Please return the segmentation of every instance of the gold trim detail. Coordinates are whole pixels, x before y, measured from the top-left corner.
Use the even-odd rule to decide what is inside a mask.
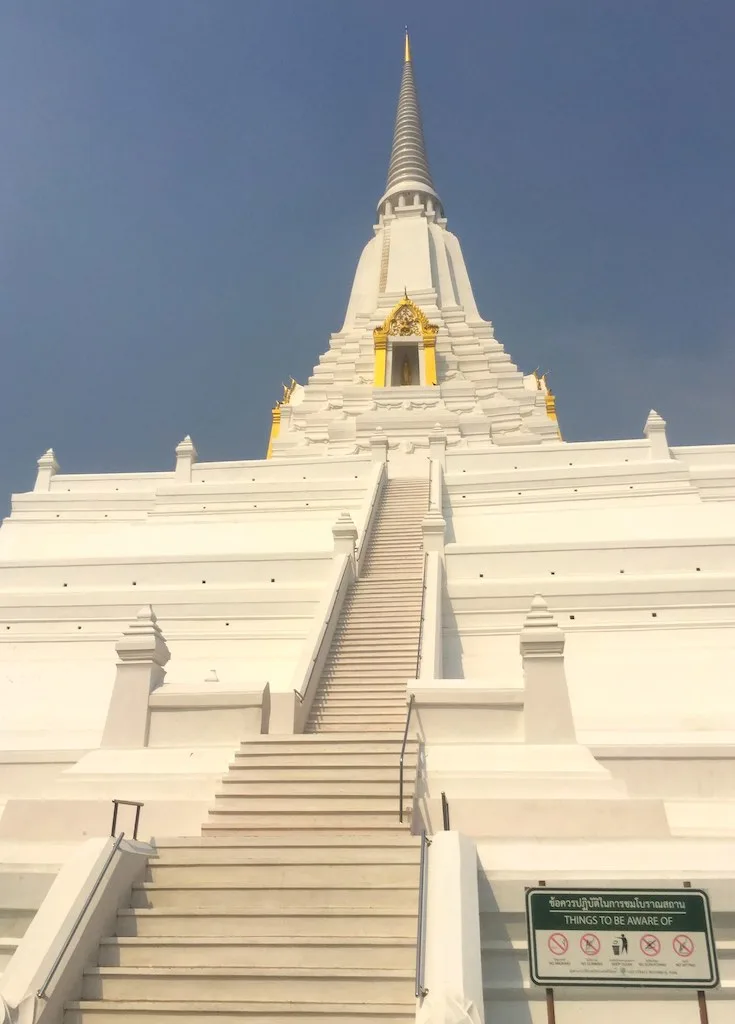
[[[375,359],[374,380],[374,387],[386,387],[387,345],[389,336],[406,337],[417,335],[422,338],[424,349],[424,376],[426,385],[437,385],[436,346],[436,337],[440,326],[430,323],[423,310],[406,295],[398,302],[384,322],[382,326],[373,330]]]
[[[374,387],[384,387],[386,383],[387,349],[387,340],[388,336],[386,332],[376,328],[373,333],[374,335]]]
[[[424,332],[424,351],[425,373],[425,383],[429,386],[433,386],[438,384],[437,376],[436,355],[436,329],[431,333],[428,331]]]
[[[412,61],[408,28],[406,26],[405,33],[405,40],[404,61],[408,63]]]
[[[417,304],[406,295],[406,296],[397,303],[380,328],[374,329],[374,334],[379,333],[387,335],[393,335],[408,336],[414,334],[421,334],[426,330],[431,330],[436,334],[438,326],[430,324],[429,320]]]
[[[547,381],[547,373],[539,374],[538,369],[533,372],[536,381],[538,390],[543,391],[545,398],[545,409],[547,415],[557,427],[557,431],[560,439],[564,440],[559,427],[556,409],[556,397],[553,393]]]
[[[297,386],[297,381],[291,376],[289,385],[282,385],[283,391],[283,396],[281,400],[276,403],[272,410],[272,422],[266,456],[267,460],[272,457],[272,449],[274,441],[278,438],[280,432],[281,416],[281,410],[282,406],[290,403],[290,400]]]

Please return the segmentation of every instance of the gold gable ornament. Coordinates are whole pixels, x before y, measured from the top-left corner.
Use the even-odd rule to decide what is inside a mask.
[[[438,325],[431,324],[419,306],[410,299],[407,294],[398,302],[382,325],[373,331],[375,360],[374,387],[386,387],[387,350],[389,337],[403,337],[420,336],[423,342],[425,378],[426,385],[437,385],[436,352],[436,337],[439,329]]]

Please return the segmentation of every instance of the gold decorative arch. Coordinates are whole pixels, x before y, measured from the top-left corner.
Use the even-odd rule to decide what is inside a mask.
[[[389,336],[405,337],[419,335],[423,341],[425,376],[426,385],[437,385],[436,352],[436,337],[439,327],[430,323],[423,310],[407,296],[398,302],[380,328],[373,329],[375,358],[374,385],[383,388],[386,384],[387,349]]]

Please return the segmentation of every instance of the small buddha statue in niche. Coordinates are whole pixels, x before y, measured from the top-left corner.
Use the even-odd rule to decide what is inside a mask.
[[[401,373],[402,385],[407,386],[412,384],[412,370],[408,356],[405,356],[402,366]]]

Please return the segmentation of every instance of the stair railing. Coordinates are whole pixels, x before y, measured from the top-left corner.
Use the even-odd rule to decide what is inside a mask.
[[[419,875],[419,884],[416,951],[415,976],[415,997],[422,1000],[428,994],[428,990],[424,985],[424,963],[425,929],[426,877],[428,869],[428,862],[427,851],[431,841],[424,830],[421,835],[421,845]]]
[[[101,869],[73,923],[47,974],[45,979],[37,991],[37,995],[39,999],[43,998],[77,931],[99,888],[125,836],[125,832],[121,832],[116,838]]]
[[[403,801],[404,787],[404,766],[405,754],[412,712],[415,700],[415,695],[411,694],[409,699],[407,715],[399,761],[399,822],[403,823],[404,807]],[[427,557],[425,552],[423,556],[422,581],[422,588],[418,644],[415,676],[418,680],[420,671],[424,616],[425,616],[426,574]],[[427,505],[427,512],[431,506],[431,460],[429,466],[429,489]]]
[[[419,678],[422,654],[423,629],[425,613],[426,579],[426,574],[427,556],[425,551],[423,553],[422,586],[420,614],[419,633],[415,676],[415,678]],[[427,508],[427,512],[431,510],[431,472],[432,462],[429,460],[429,482]]]
[[[404,806],[403,802],[404,788],[404,763],[408,734],[415,697],[412,693],[409,699],[407,716],[399,759],[399,822],[403,823]]]

